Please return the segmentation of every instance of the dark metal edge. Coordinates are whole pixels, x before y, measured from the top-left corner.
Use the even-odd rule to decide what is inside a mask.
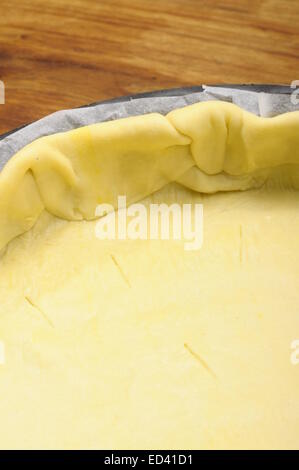
[[[118,103],[122,103],[138,99],[156,97],[171,97],[180,96],[193,93],[197,93],[203,91],[203,86],[194,86],[170,89],[166,89],[118,97],[102,101],[99,101],[78,107],[77,109],[93,107],[101,104]],[[213,84],[208,86],[224,88],[232,88],[240,90],[256,92],[261,92],[275,94],[291,94],[294,90],[290,86],[284,85],[260,84]],[[33,123],[31,122],[0,135],[0,140],[2,140],[6,137],[26,127]]]

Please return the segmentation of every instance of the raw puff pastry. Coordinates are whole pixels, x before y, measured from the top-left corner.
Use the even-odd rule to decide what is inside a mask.
[[[0,448],[298,448],[299,430],[299,369],[290,362],[291,342],[299,336],[299,244],[299,113],[295,112],[268,119],[254,116],[229,103],[207,102],[176,110],[165,116],[153,114],[93,125],[39,139],[18,152],[0,173],[0,339],[5,346],[5,363],[0,366]],[[95,207],[102,202],[116,205],[117,195],[126,195],[129,202],[204,203],[204,245],[198,252],[185,252],[181,241],[102,241],[95,238]]]

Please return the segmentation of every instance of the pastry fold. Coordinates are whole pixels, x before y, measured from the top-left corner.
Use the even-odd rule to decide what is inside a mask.
[[[0,251],[11,239],[31,229],[44,209],[53,215],[68,220],[90,220],[95,218],[96,206],[101,203],[116,205],[117,195],[126,195],[128,204],[146,197],[171,182],[176,181],[191,189],[205,193],[256,188],[270,181],[286,186],[299,188],[299,112],[288,113],[272,118],[262,118],[249,113],[230,103],[213,101],[195,104],[173,111],[166,116],[151,114],[92,125],[40,138],[23,148],[8,162],[0,174]]]

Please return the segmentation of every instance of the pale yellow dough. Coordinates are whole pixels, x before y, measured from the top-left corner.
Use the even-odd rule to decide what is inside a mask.
[[[128,449],[273,448],[299,448],[299,367],[291,363],[291,342],[299,338],[299,113],[295,112],[269,119],[258,118],[228,103],[210,102],[179,109],[165,117],[155,114],[95,125],[39,139],[16,154],[0,174],[0,340],[5,346],[5,362],[0,365],[0,448],[97,448]],[[116,204],[117,195],[127,195],[128,202],[204,203],[204,243],[199,251],[184,251],[184,241],[103,241],[95,238],[95,207],[100,202]]]

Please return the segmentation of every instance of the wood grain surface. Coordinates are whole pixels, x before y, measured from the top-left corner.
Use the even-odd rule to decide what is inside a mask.
[[[243,0],[239,1],[195,0],[0,0],[0,80],[4,81],[6,104],[0,106],[0,133],[37,119],[56,110],[73,107],[108,98],[145,91],[206,83],[288,83],[299,78],[299,0]]]

